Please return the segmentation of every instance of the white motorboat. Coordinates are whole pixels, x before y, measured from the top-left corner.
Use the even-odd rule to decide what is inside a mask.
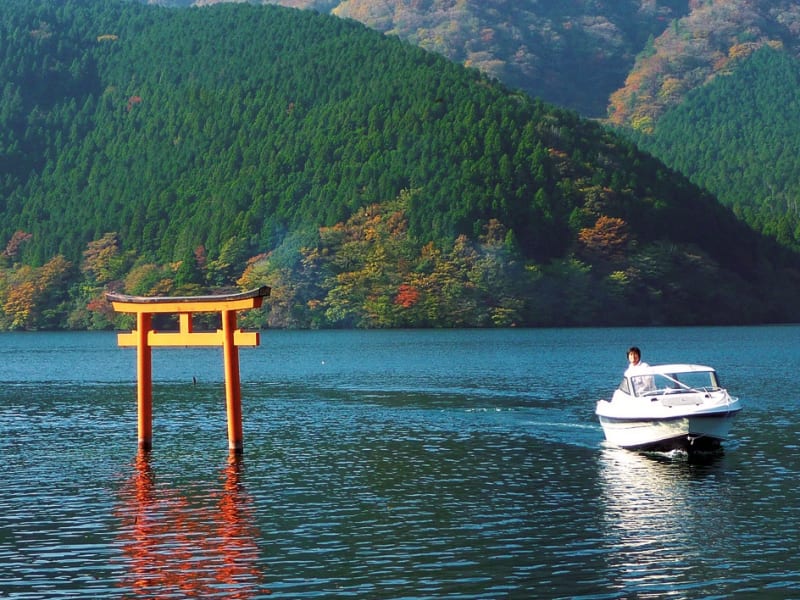
[[[596,412],[608,443],[628,449],[666,451],[678,449],[689,451],[716,450],[728,437],[733,420],[741,409],[740,401],[721,387],[715,369],[706,366],[689,364],[669,364],[663,365],[631,368],[627,370],[620,385],[610,400],[598,400]]]

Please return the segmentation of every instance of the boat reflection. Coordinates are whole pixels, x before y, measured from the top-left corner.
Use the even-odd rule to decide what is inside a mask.
[[[711,545],[713,533],[705,529],[703,515],[709,503],[719,502],[721,464],[724,460],[722,453],[700,458],[677,454],[639,453],[610,446],[603,448],[599,463],[600,498],[602,503],[601,520],[608,552],[604,553],[608,564],[609,578],[620,593],[633,595],[638,598],[670,597],[676,590],[670,590],[669,582],[675,582],[677,574],[695,569]]]
[[[258,536],[252,512],[252,500],[240,483],[241,457],[232,454],[223,473],[221,489],[201,498],[190,498],[177,491],[156,485],[156,478],[147,452],[141,450],[135,460],[133,474],[120,491],[117,514],[122,522],[118,541],[125,557],[126,571],[119,582],[127,597],[131,595],[149,598],[200,597],[248,598],[270,593],[263,585],[256,540]]]

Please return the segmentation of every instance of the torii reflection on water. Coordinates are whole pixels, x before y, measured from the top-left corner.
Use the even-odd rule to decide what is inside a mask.
[[[222,486],[219,492],[200,502],[190,500],[179,491],[157,486],[148,451],[140,450],[135,459],[133,473],[119,492],[120,503],[117,513],[121,520],[119,542],[125,557],[126,571],[120,582],[125,594],[149,598],[184,597],[218,597],[243,599],[271,593],[264,585],[257,544],[258,532],[254,522],[252,500],[240,482],[242,458],[232,452],[223,471]]]

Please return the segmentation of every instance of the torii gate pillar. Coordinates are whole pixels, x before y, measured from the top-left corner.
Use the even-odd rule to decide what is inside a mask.
[[[137,314],[137,329],[129,333],[118,333],[118,346],[137,346],[137,376],[138,442],[140,449],[148,450],[152,449],[152,346],[222,346],[224,366],[229,450],[240,454],[243,450],[243,440],[240,379],[238,346],[258,346],[260,341],[258,332],[243,332],[237,328],[236,311],[261,307],[264,298],[270,295],[270,287],[265,287],[237,294],[188,297],[146,297],[107,293],[106,296],[116,311]],[[215,332],[193,332],[192,314],[196,312],[220,312],[222,329]],[[171,313],[179,315],[179,331],[160,332],[152,329],[152,316],[156,313]]]

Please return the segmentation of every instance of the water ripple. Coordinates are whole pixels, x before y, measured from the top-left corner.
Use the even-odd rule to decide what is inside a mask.
[[[454,345],[455,334],[391,334],[394,346],[383,348],[380,334],[346,336],[367,343],[374,356],[357,365],[358,348],[342,348],[340,335],[316,348],[291,346],[292,336],[281,336],[276,345],[287,352],[273,371],[267,362],[243,383],[245,452],[239,460],[227,453],[224,391],[217,380],[191,382],[191,360],[165,366],[155,385],[154,451],[137,454],[135,389],[131,382],[104,382],[104,374],[92,373],[87,384],[74,380],[67,365],[0,388],[0,447],[5,461],[0,487],[0,595],[15,598],[322,598],[427,599],[574,598],[578,599],[784,597],[800,596],[800,507],[794,500],[800,465],[794,409],[766,396],[740,372],[730,378],[751,397],[725,453],[700,463],[679,455],[635,454],[606,446],[592,412],[594,398],[606,382],[597,374],[561,389],[556,383],[578,364],[590,363],[586,373],[604,373],[608,367],[591,361],[599,341],[585,341],[592,332],[564,333],[573,354],[566,354],[558,333],[513,332],[506,338],[469,333],[463,346]],[[419,339],[432,340],[438,354],[459,346],[457,358],[421,353],[404,365],[397,353],[419,351]],[[74,345],[87,360],[102,361],[103,354],[89,344]],[[379,363],[386,365],[386,375],[365,376]],[[17,381],[7,370],[0,380]],[[289,359],[300,362],[294,376]],[[463,371],[465,382],[450,385]]]

